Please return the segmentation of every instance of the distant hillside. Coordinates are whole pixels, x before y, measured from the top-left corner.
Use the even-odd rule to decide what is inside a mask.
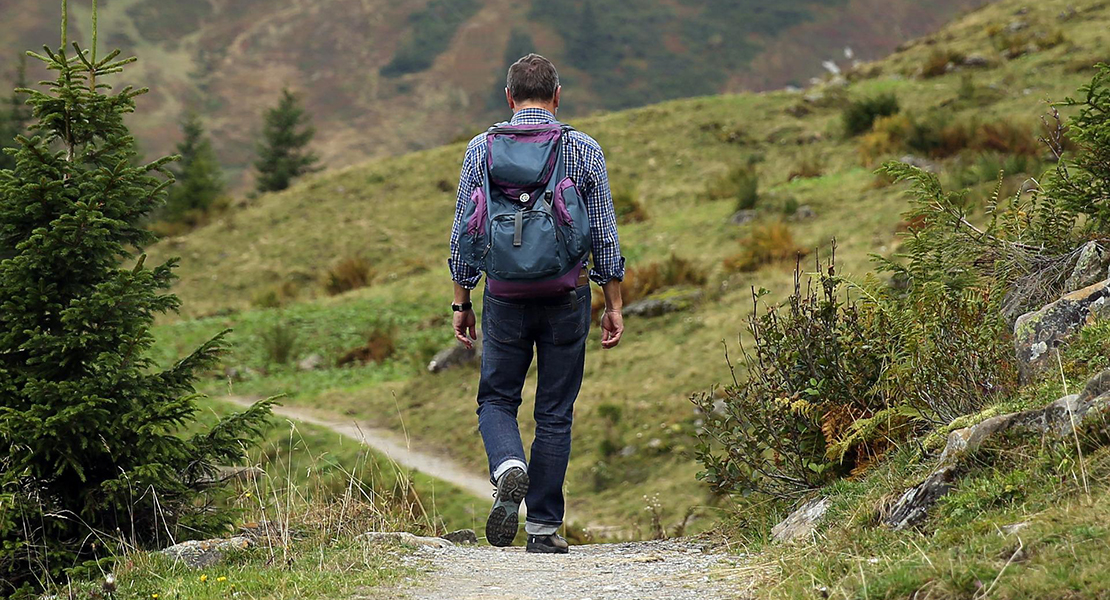
[[[783,0],[772,4],[756,0],[528,0],[234,0],[101,0],[101,43],[138,55],[141,61],[126,77],[151,88],[133,125],[147,152],[167,153],[178,138],[177,121],[186,106],[199,110],[213,132],[221,158],[237,182],[249,162],[261,110],[275,102],[283,85],[302,92],[319,128],[318,151],[331,165],[349,165],[369,156],[398,154],[445,143],[504,113],[501,80],[508,60],[535,49],[558,61],[568,87],[563,114],[570,117],[601,109],[629,108],[675,98],[801,84],[822,71],[822,60],[837,59],[846,66],[844,47],[852,47],[858,59],[877,59],[908,38],[932,31],[958,13],[983,4],[983,0],[936,0],[927,4],[908,0]],[[0,82],[4,82],[17,51],[57,45],[57,5],[39,0],[0,0]],[[71,25],[87,28],[88,0],[80,0]]]

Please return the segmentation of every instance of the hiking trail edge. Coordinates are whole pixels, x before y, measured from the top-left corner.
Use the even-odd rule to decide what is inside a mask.
[[[272,410],[274,415],[326,428],[336,433],[354,440],[380,452],[401,466],[418,471],[450,484],[480,498],[490,498],[493,488],[487,477],[473,472],[444,457],[413,449],[404,437],[390,430],[372,426],[356,420],[322,416],[313,411],[287,406],[274,406]],[[248,407],[259,399],[239,396],[213,396],[213,399],[229,402],[241,407]]]

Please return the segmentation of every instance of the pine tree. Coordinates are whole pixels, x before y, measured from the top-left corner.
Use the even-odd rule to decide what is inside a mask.
[[[190,111],[184,117],[181,124],[184,139],[176,146],[180,159],[170,170],[176,179],[176,183],[170,188],[167,202],[163,212],[163,219],[174,222],[184,222],[195,226],[225,191],[217,158],[198,115]]]
[[[123,116],[135,110],[135,98],[148,90],[126,87],[116,92],[103,82],[135,59],[118,59],[119,50],[99,59],[96,55],[95,1],[91,49],[66,48],[66,4],[63,0],[62,43],[59,50],[31,54],[58,75],[46,91],[30,90],[34,137],[19,136],[15,169],[0,172],[0,246],[15,248],[15,256],[0,262],[0,582],[0,596],[57,581],[64,570],[101,557],[110,540],[145,547],[225,528],[229,516],[212,508],[203,487],[218,463],[240,458],[242,442],[255,435],[269,412],[269,401],[224,419],[207,431],[185,436],[181,429],[193,425],[197,410],[194,383],[199,373],[214,366],[224,345],[222,333],[167,369],[159,369],[147,355],[153,341],[150,329],[155,315],[178,308],[178,299],[168,292],[175,260],[150,268],[131,249],[144,247],[154,236],[140,224],[164,200],[170,157],[139,165]]]
[[[0,169],[9,169],[15,167],[15,161],[12,155],[2,150],[5,148],[14,147],[16,136],[24,132],[30,118],[29,110],[24,101],[24,96],[17,90],[27,88],[26,73],[26,56],[20,55],[16,73],[15,90],[8,99],[5,107],[0,107]]]
[[[309,122],[309,118],[296,95],[285,89],[277,106],[267,111],[264,118],[263,138],[258,148],[258,158],[255,164],[258,174],[256,187],[259,192],[279,191],[288,188],[293,180],[300,176],[317,170],[318,157],[306,148],[316,132]]]

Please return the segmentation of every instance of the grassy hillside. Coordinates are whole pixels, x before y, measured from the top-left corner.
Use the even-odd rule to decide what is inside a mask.
[[[564,115],[643,105],[668,99],[738,89],[766,89],[804,81],[821,72],[820,61],[841,57],[844,46],[854,47],[862,59],[881,56],[905,39],[934,30],[958,12],[980,5],[983,0],[938,0],[924,10],[911,1],[840,0],[833,2],[790,0],[765,9],[762,2],[705,0],[622,2],[613,0],[512,2],[505,0],[342,0],[265,2],[260,0],[116,0],[101,3],[101,43],[142,57],[127,73],[125,82],[139,82],[151,88],[132,124],[146,151],[168,153],[179,136],[176,124],[185,108],[197,109],[212,132],[221,159],[236,179],[249,164],[262,110],[276,103],[283,85],[301,91],[320,131],[316,149],[330,164],[343,166],[371,155],[392,155],[442,144],[505,111],[501,93],[506,62],[533,48],[557,59],[569,88]],[[34,0],[0,0],[0,81],[6,81],[17,52],[57,44],[56,4]],[[88,2],[74,2],[76,27],[87,22]]]
[[[752,288],[765,288],[780,299],[791,288],[793,260],[772,260],[800,248],[826,255],[835,236],[839,273],[861,275],[869,269],[868,254],[894,252],[907,203],[904,187],[891,185],[871,172],[879,160],[911,154],[935,164],[946,182],[967,186],[984,199],[1004,165],[1008,192],[1045,168],[1044,152],[1035,148],[1036,126],[1048,100],[1064,98],[1090,78],[1092,63],[1109,58],[1110,7],[1100,2],[1051,0],[1032,6],[1009,0],[987,6],[884,60],[855,68],[846,78],[800,93],[781,92],[697,98],[571,121],[605,145],[614,187],[643,220],[621,225],[622,244],[633,274],[627,284],[695,282],[703,294],[689,310],[651,319],[629,318],[627,335],[618,350],[601,353],[597,335],[591,334],[585,381],[576,414],[575,447],[567,483],[570,521],[617,535],[642,535],[710,525],[724,502],[693,482],[697,467],[690,453],[700,418],[687,398],[730,378],[724,346],[733,352],[751,306]],[[480,472],[485,462],[474,416],[475,368],[430,375],[423,368],[433,351],[450,344],[445,248],[462,145],[383,159],[312,177],[287,192],[259,197],[253,204],[187,236],[168,240],[151,249],[152,258],[183,257],[177,288],[188,312],[158,329],[163,360],[170,360],[199,340],[230,325],[237,348],[226,360],[243,378],[214,374],[209,391],[288,395],[291,404],[351,415],[404,431],[422,445],[449,453]],[[908,125],[889,118],[857,138],[844,134],[843,114],[849,103],[894,94]],[[345,259],[370,263],[370,286],[333,297],[322,291],[328,271]],[[744,194],[738,182],[749,167],[759,176],[759,192],[752,220],[738,226],[729,222]],[[378,362],[355,368],[332,367],[345,352],[366,345],[394,348]],[[324,369],[302,372],[293,363],[314,353],[324,358]],[[913,128],[914,136],[894,135],[904,126]]]

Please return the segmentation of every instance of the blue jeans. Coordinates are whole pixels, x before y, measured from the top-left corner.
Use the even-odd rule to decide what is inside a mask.
[[[495,297],[486,290],[482,315],[483,345],[481,361],[481,379],[477,395],[479,429],[482,435],[492,475],[503,462],[511,460],[527,462],[530,483],[526,498],[527,522],[547,526],[561,526],[565,504],[562,489],[570,454],[573,406],[582,382],[586,341],[590,323],[591,297],[589,285],[583,285],[574,292],[560,297],[528,300],[508,300]],[[538,359],[538,378],[534,413],[536,432],[531,448],[530,463],[526,461],[516,415],[522,402],[522,389],[533,358],[533,347]]]

